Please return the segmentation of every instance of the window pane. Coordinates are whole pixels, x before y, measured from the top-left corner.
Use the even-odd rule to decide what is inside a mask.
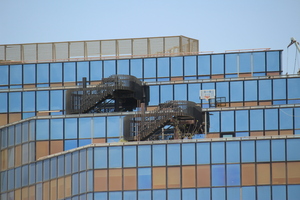
[[[167,196],[166,198],[166,190],[153,190],[153,199],[158,200],[166,200]]]
[[[22,84],[22,65],[10,65],[10,84]]]
[[[272,163],[272,184],[286,184],[286,167],[285,163]]]
[[[161,189],[166,188],[166,168],[164,167],[154,167],[152,173],[153,171],[153,189]]]
[[[234,111],[222,111],[221,114],[221,131],[224,132],[233,132],[234,130]]]
[[[299,88],[300,82],[300,78],[291,78],[293,79],[288,79],[288,99],[293,99],[300,98],[300,92]]]
[[[189,143],[191,144],[182,144],[182,165],[194,165],[195,163],[195,144],[193,143]]]
[[[37,83],[48,83],[49,81],[49,64],[37,64]]]
[[[210,68],[211,70],[210,61],[210,55],[204,55],[202,56],[198,56],[198,74],[201,75],[210,75]]]
[[[263,130],[263,110],[250,110],[250,130]]]
[[[270,141],[268,140],[260,140],[256,141],[256,154],[257,162],[271,161],[270,160]]]
[[[267,71],[279,71],[280,69],[279,70],[280,64],[280,52],[278,51],[273,51],[271,52],[267,52]]]
[[[240,162],[240,143],[238,142],[227,142],[226,145],[226,159],[227,163],[235,163]]]
[[[240,165],[238,164],[229,164],[231,165],[227,165],[226,171],[227,179],[227,186],[235,186],[240,185]]]
[[[244,164],[240,165],[242,166],[242,175],[241,173],[242,179],[242,185],[255,185],[255,176],[256,178],[255,164]]]
[[[296,161],[300,160],[300,153],[299,155],[300,149],[300,139],[288,139],[287,142],[287,160],[289,161],[298,160]]]
[[[258,186],[257,189],[257,200],[271,200],[271,195],[270,186]]]
[[[153,151],[153,155],[152,159],[153,157],[152,163],[153,161],[153,166],[162,166],[166,165],[166,146],[164,145],[153,145],[152,147]]]
[[[272,99],[272,95],[271,80],[259,80],[259,100],[270,100]]]
[[[123,149],[124,166],[125,167],[136,167],[136,146],[124,146]]]
[[[225,166],[223,165],[213,165],[211,166],[212,168],[212,186],[224,186],[225,184]]]
[[[102,61],[91,61],[90,64],[90,72],[91,78],[90,76],[90,81],[94,81],[101,80],[102,78]]]
[[[293,109],[291,108],[285,108],[283,109],[279,109],[280,121],[279,119],[280,125],[280,129],[293,129]]]
[[[107,168],[107,147],[100,147],[98,148],[94,148],[94,168]]]
[[[253,80],[255,81],[246,81],[244,82],[245,86],[244,85],[245,89],[245,101],[257,101],[257,81]]]
[[[209,128],[208,132],[220,132],[220,112],[210,112],[209,117]]]
[[[75,62],[66,62],[68,63],[64,63],[64,82],[75,82]]]
[[[184,75],[187,76],[195,76],[196,74],[196,56],[185,56],[184,59]]]
[[[93,125],[94,125],[92,131],[93,129],[93,136],[96,137],[106,137],[106,117],[95,117],[91,119],[93,120],[92,121]]]
[[[0,85],[8,85],[8,67],[7,65],[4,65],[0,66]]]
[[[272,161],[285,161],[285,140],[271,140],[272,144],[271,147],[272,145]]]
[[[24,65],[23,66],[23,83],[26,84],[35,84],[36,80],[35,79],[36,75],[35,74],[36,70],[35,69],[35,65],[33,64],[26,64]]]
[[[114,60],[105,60],[107,61],[103,61],[104,74],[104,78],[106,78],[110,76],[111,75],[116,74],[116,61]]]
[[[200,85],[201,84],[187,84],[188,88],[188,101],[192,101],[196,103],[200,103],[199,97]]]
[[[22,93],[23,95],[23,111],[35,111],[35,92],[24,92]]]
[[[82,78],[85,77],[87,78],[87,81],[89,81],[89,62],[77,62],[77,81],[82,81]]]
[[[190,199],[191,200],[196,199],[196,196],[195,189],[183,189],[182,192],[182,199]]]
[[[117,60],[117,74],[122,74],[129,75],[129,60]]]
[[[171,76],[183,76],[183,57],[171,57]]]
[[[132,75],[140,79],[140,78],[144,77],[142,75],[142,68],[143,64],[142,63],[142,59],[131,59],[130,62],[130,71],[131,75]]]
[[[240,200],[240,190],[242,190],[238,187],[231,187],[227,188],[227,199],[232,200]]]
[[[149,87],[150,91],[150,97],[149,106],[154,105],[158,105],[159,103],[159,86],[151,86]]]
[[[49,138],[49,120],[37,120],[36,123],[36,139],[39,140],[48,140]]]
[[[257,164],[257,184],[259,185],[263,185],[270,184],[270,164]]]
[[[264,72],[266,70],[265,63],[265,52],[256,52],[251,54],[253,54],[253,62],[254,72]]]
[[[225,157],[224,153],[225,151],[225,147],[224,142],[214,142],[211,144],[212,152],[212,163],[224,163],[225,161]]]
[[[300,193],[300,185],[289,185],[287,186],[288,188],[288,200],[295,200],[299,199]]]
[[[114,116],[112,117],[107,117],[107,137],[116,137],[120,136],[121,132],[122,132],[121,129],[120,125],[121,121],[120,118],[121,120],[120,116]]]
[[[225,73],[237,73],[237,54],[225,54]]]
[[[243,82],[241,81],[233,81],[231,82],[230,83],[230,101],[234,102],[237,101],[243,101],[243,92],[244,94],[243,86]]]
[[[238,110],[240,111],[235,111],[235,121],[236,119],[235,125],[236,131],[249,131],[249,121],[248,110]]]
[[[185,84],[175,84],[174,87],[174,100],[181,100],[186,101],[187,99],[187,85]]]
[[[37,91],[36,95],[37,101],[37,111],[48,111],[49,109],[49,91]]]
[[[9,112],[21,112],[21,92],[10,92],[9,95]]]
[[[286,79],[273,79],[273,98],[276,99],[286,99]]]
[[[163,103],[170,100],[173,100],[173,85],[161,85],[160,88],[160,102]]]
[[[79,138],[90,138],[91,136],[91,118],[79,118]]]
[[[50,82],[62,82],[62,63],[50,63]]]
[[[169,62],[170,58],[157,58],[157,76],[160,77],[169,77],[170,75],[170,66]]]
[[[225,200],[225,188],[212,188],[212,200]]]
[[[212,55],[212,74],[224,74],[224,55],[222,54],[218,54],[220,55]]]
[[[144,78],[156,78],[156,59],[154,58],[148,58],[144,59]]]
[[[57,90],[53,91],[50,91],[50,110],[63,110],[63,91],[61,90]]]
[[[152,176],[151,175],[151,168],[138,168],[138,189],[151,189]]]
[[[109,168],[121,168],[122,166],[122,147],[109,147]]]
[[[216,85],[216,97],[225,97],[225,102],[228,102],[229,100],[229,86],[228,82],[217,82]]]
[[[65,128],[64,130],[65,134],[65,138],[68,139],[73,139],[77,138],[77,118],[68,118],[70,119],[65,119]]]
[[[239,64],[239,68],[240,66],[239,72],[243,73],[247,73],[251,72],[251,53],[240,53],[239,56],[240,63]]]
[[[6,113],[8,111],[7,108],[7,100],[8,102],[7,97],[7,93],[0,93],[0,112],[2,113]]]
[[[242,162],[254,162],[255,160],[254,151],[255,153],[254,146],[254,141],[243,141],[241,142],[242,156]]]
[[[278,130],[278,109],[265,109],[265,130]]]
[[[149,145],[142,145],[138,146],[138,166],[151,166],[151,146]]]
[[[180,165],[180,144],[168,144],[167,147],[167,164],[170,165]]]
[[[209,164],[210,162],[210,143],[199,143],[195,144],[197,145],[197,164]]]
[[[198,196],[197,200],[211,200],[210,195],[210,188],[199,188],[201,189],[197,189],[197,196]]]

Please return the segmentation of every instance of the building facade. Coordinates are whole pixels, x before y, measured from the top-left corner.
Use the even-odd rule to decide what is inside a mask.
[[[131,39],[104,41],[93,41],[41,44],[1,45],[3,59],[0,63],[0,146],[1,153],[0,190],[1,200],[19,199],[24,200],[55,200],[59,199],[74,200],[90,200],[94,199],[123,200],[236,200],[299,200],[300,193],[300,75],[282,75],[281,59],[281,50],[259,49],[222,53],[198,52],[198,40],[179,36],[177,37]],[[102,84],[113,75],[128,75],[137,77],[148,90],[145,94],[147,100],[131,111],[113,112],[94,109],[87,113],[68,114],[68,91],[77,90],[89,91],[97,84]],[[194,129],[191,136],[180,139],[174,137],[176,130],[175,122],[162,125],[163,130],[168,125],[172,127],[167,134],[157,133],[159,140],[135,141],[124,141],[126,118],[143,112],[151,113],[169,101],[194,102],[201,110],[202,129]],[[215,98],[208,101],[199,97],[200,90],[215,90]],[[118,104],[114,101],[104,101],[107,105]],[[51,48],[47,54],[40,47]],[[31,48],[36,49],[32,55],[28,53]]]

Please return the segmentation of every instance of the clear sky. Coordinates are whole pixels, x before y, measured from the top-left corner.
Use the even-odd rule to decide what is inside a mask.
[[[280,49],[284,50],[282,63],[284,72],[293,73],[295,60],[296,50],[295,46],[291,46],[287,52],[287,47],[291,37],[295,37],[300,42],[300,0],[198,0],[96,0],[0,0],[0,44],[11,44],[70,41],[112,39],[182,35],[200,40],[200,51],[224,52],[228,50],[262,48]],[[300,65],[300,56],[298,52],[297,58]]]

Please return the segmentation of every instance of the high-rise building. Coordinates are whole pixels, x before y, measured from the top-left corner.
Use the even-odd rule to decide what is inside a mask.
[[[300,75],[282,75],[281,56],[282,50],[257,49],[230,51],[223,53],[199,52],[197,40],[183,36],[165,37],[27,44],[0,45],[0,181],[0,194],[1,200],[137,200],[300,200]]]

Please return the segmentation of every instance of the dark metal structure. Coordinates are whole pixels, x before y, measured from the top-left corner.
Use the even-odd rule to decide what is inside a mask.
[[[149,90],[148,86],[143,85],[141,81],[135,77],[130,75],[112,75],[107,78],[102,79],[101,84],[100,84],[86,88],[82,88],[67,90],[66,101],[67,114],[90,113],[111,112],[132,111],[142,103],[148,104],[149,99]]]
[[[158,108],[152,111],[146,112],[140,112],[133,116],[129,116],[125,117],[124,122],[124,140],[136,140],[141,141],[149,139],[154,141],[162,133],[163,129],[166,125],[171,125],[173,128],[174,139],[178,139],[188,137],[192,134],[199,133],[203,133],[203,124],[201,107],[197,106],[196,103],[188,101],[169,101],[165,103],[160,104]]]

